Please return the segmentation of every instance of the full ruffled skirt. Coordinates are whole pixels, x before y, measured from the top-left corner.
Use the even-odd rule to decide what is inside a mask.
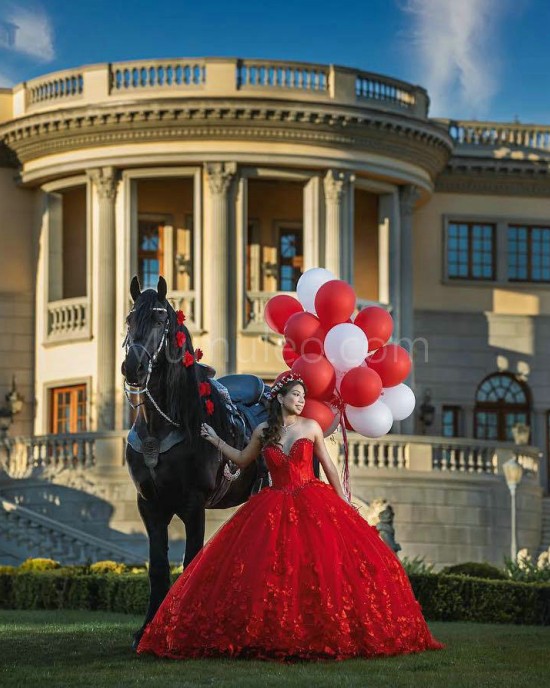
[[[285,661],[387,656],[441,648],[428,629],[405,572],[395,555],[357,512],[339,498],[330,486],[315,480],[295,490],[266,489],[250,499],[220,530],[201,551],[175,583],[142,638],[138,650],[170,658],[243,657]]]

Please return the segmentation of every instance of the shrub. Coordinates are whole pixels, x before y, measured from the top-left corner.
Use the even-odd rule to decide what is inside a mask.
[[[432,573],[434,570],[434,564],[425,561],[423,557],[415,556],[412,560],[405,556],[401,559],[401,563],[405,570],[408,575],[419,574]]]
[[[516,581],[531,582],[550,582],[550,550],[541,553],[538,558],[537,562],[534,562],[531,556],[526,549],[518,551],[516,562],[510,559],[505,559],[505,568],[508,578]]]
[[[89,566],[89,572],[92,574],[105,574],[109,573],[120,574],[126,572],[126,565],[123,563],[118,563],[113,561],[107,560],[96,562]]]
[[[21,572],[31,571],[35,572],[48,571],[61,568],[61,564],[54,560],[46,558],[29,558],[22,563],[18,568]]]
[[[506,580],[507,576],[505,572],[498,568],[488,563],[467,562],[460,564],[454,565],[443,568],[440,572],[441,574],[460,575],[468,576],[478,578],[497,580]]]
[[[0,575],[3,574],[11,574],[15,573],[17,569],[16,568],[15,566],[7,565],[0,565]]]
[[[466,576],[435,574],[418,574],[410,577],[413,589],[426,617],[431,620],[452,621],[471,621],[491,623],[534,624],[550,625],[550,584],[532,584],[502,580],[489,580]]]

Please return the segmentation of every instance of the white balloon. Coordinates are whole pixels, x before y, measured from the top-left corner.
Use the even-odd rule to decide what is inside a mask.
[[[354,324],[348,323],[342,323],[331,328],[325,337],[324,344],[324,349],[326,357],[334,367],[336,371],[345,372],[360,365],[364,360],[368,351],[368,340],[363,330]]]
[[[356,431],[365,436],[371,438],[375,438],[380,437],[388,433],[393,423],[393,416],[388,406],[378,400],[371,405],[364,407],[357,407],[346,404],[345,411],[346,415],[349,422]]]
[[[302,274],[298,281],[296,290],[298,299],[306,311],[310,312],[316,315],[316,311],[314,305],[316,295],[319,288],[327,282],[336,279],[332,272],[324,268],[311,268]]]
[[[393,387],[383,389],[380,401],[386,405],[391,411],[394,421],[400,421],[405,419],[411,415],[415,407],[416,401],[414,394],[411,388],[402,383]]]

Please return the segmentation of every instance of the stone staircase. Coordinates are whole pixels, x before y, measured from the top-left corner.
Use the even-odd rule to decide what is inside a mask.
[[[6,563],[18,564],[28,557],[45,557],[57,560],[64,564],[82,564],[106,559],[129,563],[136,563],[136,554],[107,540],[97,537],[32,510],[0,496],[0,560]]]

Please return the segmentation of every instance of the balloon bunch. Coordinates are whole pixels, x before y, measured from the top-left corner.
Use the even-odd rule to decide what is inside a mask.
[[[393,322],[390,314],[383,308],[374,306],[364,308],[355,315],[356,297],[354,290],[347,282],[336,279],[331,272],[323,268],[313,268],[303,274],[297,284],[297,298],[287,295],[276,295],[269,300],[265,309],[265,320],[271,329],[285,336],[283,356],[288,366],[303,379],[307,389],[307,398],[302,415],[316,420],[327,437],[341,424],[346,446],[345,429],[353,430],[369,438],[381,437],[389,432],[394,421],[401,421],[411,415],[415,406],[415,398],[411,389],[403,383],[411,371],[411,360],[407,351],[397,344],[388,343],[393,331]]]

